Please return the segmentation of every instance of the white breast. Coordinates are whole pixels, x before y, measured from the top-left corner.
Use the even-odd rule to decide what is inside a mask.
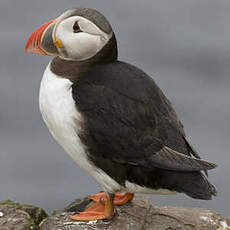
[[[64,149],[73,159],[75,162],[91,174],[102,186],[106,191],[111,192],[117,191],[120,189],[120,185],[117,183],[100,169],[95,167],[87,158],[87,148],[83,144],[80,139],[78,135],[82,130],[81,124],[84,122],[82,116],[77,110],[75,103],[72,97],[72,82],[66,78],[62,78],[58,76],[51,72],[49,63],[44,73],[40,88],[40,95],[39,99],[40,109],[42,116],[49,130],[54,138]]]

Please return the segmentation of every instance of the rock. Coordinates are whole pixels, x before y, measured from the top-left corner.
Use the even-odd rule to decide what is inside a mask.
[[[7,201],[0,202],[0,229],[3,230],[37,230],[39,229],[38,225],[43,219],[47,217],[47,215],[44,210],[41,209],[41,208],[30,205],[24,205],[17,203],[13,202],[9,200]]]
[[[29,205],[24,205],[10,201],[0,202],[0,230],[230,230],[230,220],[213,211],[203,209],[195,208],[169,207],[160,207],[152,206],[146,198],[137,195],[132,202],[120,207],[117,207],[117,215],[111,220],[103,221],[79,222],[70,220],[69,216],[84,210],[93,202],[87,198],[81,199],[77,199],[63,210],[54,212],[49,218],[43,209]]]
[[[71,221],[69,216],[77,212],[82,211],[89,206],[91,202],[88,198],[78,199],[67,207],[62,211],[56,211],[53,216],[49,217],[43,221],[40,225],[41,230],[230,230],[229,224],[229,220],[223,217],[219,214],[213,211],[196,208],[166,207],[158,207],[152,206],[146,198],[137,195],[132,202],[120,207],[117,207],[117,215],[111,220],[106,221],[98,220],[100,221],[83,222]]]

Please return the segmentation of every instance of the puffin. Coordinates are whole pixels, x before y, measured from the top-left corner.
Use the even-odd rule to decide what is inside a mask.
[[[46,68],[40,85],[39,106],[44,121],[53,137],[79,166],[88,172],[101,186],[104,191],[91,195],[92,205],[81,212],[69,217],[73,220],[84,221],[111,219],[116,213],[116,206],[125,204],[133,199],[134,193],[153,194],[168,194],[183,193],[195,199],[210,200],[217,194],[216,188],[207,180],[207,171],[216,168],[217,164],[208,161],[202,160],[187,138],[183,126],[171,104],[152,78],[143,71],[135,66],[118,60],[118,51],[116,37],[110,24],[103,14],[94,9],[86,8],[75,8],[66,11],[60,16],[44,24],[32,33],[27,42],[25,48],[25,52],[53,56],[53,58]]]

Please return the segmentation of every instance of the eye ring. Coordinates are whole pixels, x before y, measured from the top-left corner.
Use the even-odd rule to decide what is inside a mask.
[[[79,25],[78,22],[79,21],[76,21],[73,26],[73,32],[76,33],[82,32],[82,30],[81,30]]]

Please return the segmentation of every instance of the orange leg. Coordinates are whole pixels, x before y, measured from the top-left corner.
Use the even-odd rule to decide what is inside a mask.
[[[75,215],[70,217],[72,220],[83,221],[88,221],[106,219],[111,219],[114,215],[116,211],[115,210],[113,203],[113,197],[115,196],[106,196],[106,198],[105,202],[97,202],[95,203],[83,212],[81,212]]]
[[[113,204],[118,206],[123,205],[132,200],[134,196],[134,194],[132,193],[122,193],[116,192],[114,197]],[[106,194],[105,192],[101,192],[90,196],[90,199],[96,202],[105,202],[107,198]]]

